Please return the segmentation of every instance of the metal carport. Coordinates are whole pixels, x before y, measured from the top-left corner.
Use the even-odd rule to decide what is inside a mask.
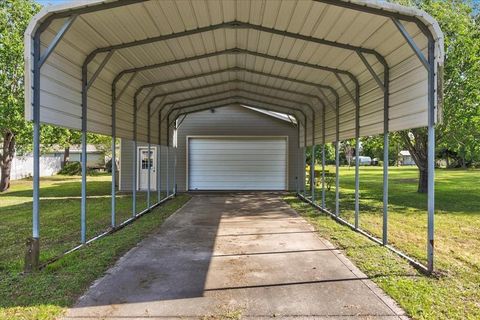
[[[336,141],[336,162],[338,167],[338,141],[356,137],[358,150],[359,137],[418,127],[428,126],[429,139],[428,250],[428,265],[424,267],[407,257],[412,262],[428,271],[433,271],[434,223],[434,127],[441,115],[441,70],[443,62],[443,36],[435,20],[422,11],[380,1],[367,0],[363,1],[311,0],[299,1],[242,1],[232,0],[192,1],[161,1],[125,0],[121,1],[87,1],[44,8],[30,23],[25,35],[26,83],[25,118],[34,122],[34,156],[33,245],[37,247],[31,261],[38,261],[39,219],[39,185],[40,123],[46,123],[83,131],[83,162],[86,162],[86,131],[132,140],[171,146],[175,119],[187,112],[194,112],[216,104],[224,105],[241,103],[294,115],[298,120],[302,148]],[[388,163],[384,162],[384,208],[383,239],[376,241],[388,246]],[[82,167],[81,244],[86,243],[86,165]],[[355,223],[352,227],[359,231],[359,173],[357,156],[356,169]],[[115,178],[112,174],[112,227],[115,228]],[[384,152],[388,156],[388,135],[384,135]],[[337,175],[337,209],[333,216],[339,220]]]

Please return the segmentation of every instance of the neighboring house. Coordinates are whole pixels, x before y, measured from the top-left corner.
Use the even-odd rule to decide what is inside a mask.
[[[105,152],[97,149],[94,145],[87,144],[87,168],[105,168]],[[71,145],[70,149],[69,162],[81,162],[81,145]],[[63,161],[64,153],[64,149],[58,147],[54,147],[55,151],[50,152],[46,154],[52,154],[61,157],[61,161]]]
[[[183,120],[178,130],[177,139],[178,147],[177,151],[176,182],[178,191],[198,190],[296,190],[296,166],[299,160],[298,149],[298,130],[294,119],[281,114],[242,106],[228,106],[190,114]],[[122,140],[120,154],[120,191],[132,190],[133,141]],[[141,190],[147,189],[148,171],[148,150],[146,144],[138,144],[137,188]],[[156,190],[157,169],[157,145],[152,145],[153,166],[151,170],[151,189]],[[160,176],[163,190],[166,182],[166,162],[161,160]],[[166,157],[166,147],[160,149],[160,157]],[[169,166],[175,161],[170,153],[169,158]]]
[[[105,152],[97,149],[94,145],[87,145],[87,168],[105,168]],[[72,146],[70,149],[70,153],[69,162],[81,162],[81,146]],[[61,154],[63,158],[63,150]]]
[[[403,150],[399,152],[399,165],[403,166],[416,165],[413,159],[413,158],[408,150]]]

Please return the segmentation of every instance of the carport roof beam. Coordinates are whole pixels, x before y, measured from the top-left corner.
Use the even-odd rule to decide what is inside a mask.
[[[178,64],[207,58],[216,56],[220,54],[244,54],[267,59],[273,60],[295,65],[311,68],[336,74],[342,74],[347,76],[353,82],[357,85],[359,85],[357,78],[350,72],[345,70],[310,63],[301,61],[294,60],[277,56],[274,56],[263,53],[248,50],[235,47],[236,48],[232,48],[200,55],[187,57],[181,59],[152,64],[123,70],[115,76],[114,82],[118,81],[126,74],[154,69]]]
[[[339,94],[331,87],[318,84],[311,82],[299,80],[295,79],[272,74],[249,69],[245,68],[237,67],[222,69],[210,72],[203,73],[196,75],[179,78],[172,79],[164,81],[157,82],[145,85],[137,89],[136,94],[137,95],[144,89],[183,81],[201,78],[222,73],[229,72],[244,72],[263,76],[267,77],[301,84],[313,87],[319,89],[327,89],[332,92],[335,96]],[[323,94],[324,101],[321,103],[330,102]],[[311,95],[315,98],[319,100],[319,97]]]
[[[187,99],[184,100],[175,104],[178,106],[176,106],[170,109],[168,115],[173,114],[171,113],[175,111],[183,108],[185,106],[179,106],[177,104],[186,102],[199,99],[204,99],[209,96],[213,96],[217,95],[226,94],[230,92],[236,93],[237,92],[241,92],[250,94],[254,95],[258,95],[265,98],[279,100],[288,102],[293,103],[300,106],[300,105],[304,105],[303,103],[299,103],[294,100],[281,98],[270,95],[269,95],[262,93],[258,93],[254,91],[245,89],[235,88],[237,89],[223,91],[223,92],[214,93],[207,96],[199,97],[194,97]],[[305,114],[301,108],[298,109],[293,107],[287,107],[293,110],[300,111],[304,116]]]
[[[199,90],[211,88],[232,83],[244,83],[257,85],[256,83],[243,80],[233,79],[235,80],[223,81],[217,82],[206,85],[193,87],[160,94],[159,94],[153,97],[150,101],[150,102],[154,101],[154,99],[161,97],[168,96]],[[283,90],[283,89],[275,87],[273,87],[265,86],[273,90]],[[305,94],[301,93],[295,93],[302,96],[305,96]],[[305,103],[302,104],[309,106],[309,104]]]

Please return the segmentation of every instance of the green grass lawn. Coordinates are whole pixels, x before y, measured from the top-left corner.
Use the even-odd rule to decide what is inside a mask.
[[[189,197],[182,195],[168,202],[121,230],[97,241],[80,250],[66,256],[50,265],[40,272],[28,275],[21,275],[25,250],[25,240],[31,236],[32,214],[32,180],[13,181],[10,191],[0,194],[0,319],[51,319],[61,314],[65,307],[70,306],[83,291],[123,254],[147,235],[159,227],[166,218],[186,202]],[[79,244],[80,238],[80,177],[52,176],[41,180],[40,204],[41,210],[40,232],[41,236],[41,261],[44,262]],[[107,230],[110,226],[111,178],[106,175],[88,177],[87,190],[87,238],[91,238]],[[130,194],[117,194],[117,224],[132,216],[132,199]],[[137,197],[137,213],[146,207],[146,195],[140,192]],[[154,191],[151,199],[156,199],[157,195]]]
[[[326,217],[291,198],[287,199],[295,208],[307,215],[318,228],[321,234],[328,237],[335,243],[345,250],[346,254],[405,308],[410,315],[419,319],[480,319],[480,170],[446,170],[440,169],[436,171],[435,262],[437,278],[422,277],[404,261],[393,256],[384,249]],[[426,262],[427,206],[426,195],[416,193],[417,168],[390,168],[389,183],[389,238],[391,244],[424,263]],[[382,169],[375,167],[360,167],[360,227],[376,236],[381,238],[382,226]],[[350,222],[354,222],[354,168],[340,167],[340,215]],[[327,193],[327,207],[334,211],[335,187]],[[317,189],[318,201],[322,192]],[[329,167],[330,172],[335,172],[335,167]]]
[[[315,225],[321,234],[342,249],[354,262],[389,294],[415,319],[480,319],[480,171],[436,170],[436,259],[437,277],[427,277],[420,274],[401,258],[336,222],[292,196],[285,197],[288,202]],[[160,207],[123,229],[59,260],[38,273],[22,276],[25,239],[31,235],[31,180],[14,181],[11,190],[0,195],[0,319],[50,319],[56,317],[67,307],[120,256],[159,226],[167,217],[188,200],[188,196],[182,195]],[[80,237],[80,177],[55,176],[41,179],[41,238],[42,262],[78,244]],[[389,237],[392,244],[425,263],[426,239],[426,196],[415,193],[417,172],[415,168],[390,168],[390,228]],[[382,213],[382,168],[361,167],[361,227],[377,236],[381,237]],[[87,229],[89,238],[108,229],[110,222],[110,176],[94,176],[88,178],[88,202]],[[341,216],[353,222],[354,168],[341,167]],[[131,216],[131,194],[117,194],[117,223]],[[145,208],[145,194],[138,194],[137,212]],[[334,191],[334,187],[327,194],[327,204],[333,209]]]

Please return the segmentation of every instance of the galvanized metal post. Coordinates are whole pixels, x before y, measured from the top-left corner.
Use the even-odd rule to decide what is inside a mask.
[[[360,143],[360,90],[359,86],[356,86],[355,95],[356,105],[356,109],[355,113],[356,117],[355,122],[355,207],[354,211],[355,215],[355,219],[354,224],[357,230],[359,226],[359,189],[360,185],[359,176],[359,165],[360,161],[359,157]]]
[[[173,172],[173,195],[175,195],[176,197],[177,191],[176,176],[176,172],[177,154],[177,147],[175,146],[173,150],[174,151],[174,155]]]
[[[161,147],[160,143],[157,147],[157,162],[156,166],[157,174],[157,180],[156,184],[157,188],[157,202],[158,204],[161,200]]]
[[[435,47],[435,43],[433,39],[429,37],[428,46],[428,61],[429,65],[428,72],[428,161],[428,175],[427,179],[428,189],[428,221],[427,225],[428,229],[427,262],[428,271],[431,273],[434,269],[434,215],[435,211],[434,200],[435,192],[434,188],[435,164],[435,101]]]
[[[159,156],[160,154],[159,161],[159,165],[158,169],[159,175],[158,192],[159,202],[162,198],[161,192],[162,188],[162,182],[161,180],[162,176],[161,172],[162,168],[162,157],[161,159],[162,154],[161,150],[162,146],[162,119],[161,115],[162,111],[161,109],[158,111],[159,113]]]
[[[137,144],[137,99],[136,95],[134,99],[133,114],[133,153],[132,182],[132,216],[136,217],[136,202],[137,180],[138,165]]]
[[[315,145],[313,144],[311,148],[311,155],[310,176],[311,192],[312,202],[316,201],[315,200]]]
[[[339,167],[340,164],[339,155],[339,110],[338,108],[336,111],[336,131],[335,152],[335,163],[336,169],[335,190],[335,215],[339,217],[340,211],[339,196],[339,174],[340,176]]]
[[[148,184],[147,191],[147,208],[150,208],[151,185],[151,165],[152,167],[151,158],[151,129],[150,104],[148,104],[147,111],[148,118],[147,121],[147,127],[148,157],[148,169],[147,186]]]
[[[306,171],[305,173],[306,165],[306,143],[303,149],[302,167],[303,185],[303,189],[302,191],[305,196],[306,196]]]
[[[112,83],[112,124],[111,128],[112,136],[112,145],[111,172],[111,227],[115,229],[116,223],[116,85]]]
[[[82,108],[81,129],[82,133],[81,140],[82,149],[81,147],[81,168],[82,166],[81,175],[81,238],[81,242],[83,245],[86,241],[86,197],[87,189],[86,191],[87,175],[87,107],[87,96],[88,74],[87,65],[84,65],[82,69]]]
[[[325,208],[325,158],[325,143],[326,137],[325,135],[326,131],[325,126],[326,122],[325,117],[326,111],[324,106],[322,110],[322,199],[321,206],[324,210]]]
[[[176,196],[177,192],[176,174],[177,156],[177,137],[178,131],[177,124],[176,122],[174,129],[174,134],[172,138],[172,139],[176,139],[173,142],[173,153],[174,151],[173,157],[174,155],[173,164],[173,195]]]
[[[39,262],[40,220],[40,194],[39,190],[40,186],[40,62],[40,32],[36,31],[34,38],[34,54],[33,71],[34,75],[33,84],[33,161],[33,197],[32,220],[32,238],[29,251],[26,256],[25,271],[29,272],[38,268]]]
[[[297,131],[298,139],[297,143],[298,143],[297,149],[296,164],[296,192],[298,196],[300,193],[299,178],[300,180],[300,139],[300,124],[301,123],[297,122]]]
[[[384,71],[384,89],[385,87],[384,96],[384,138],[383,142],[384,146],[383,151],[383,156],[384,160],[383,165],[383,222],[382,241],[383,245],[388,245],[388,207],[389,175],[389,165],[388,161],[389,157],[389,71],[387,66]]]
[[[169,150],[170,148],[167,140],[166,158],[166,197],[169,197],[170,193],[169,187],[170,189],[169,182],[170,178],[169,169],[169,162],[170,154]]]

